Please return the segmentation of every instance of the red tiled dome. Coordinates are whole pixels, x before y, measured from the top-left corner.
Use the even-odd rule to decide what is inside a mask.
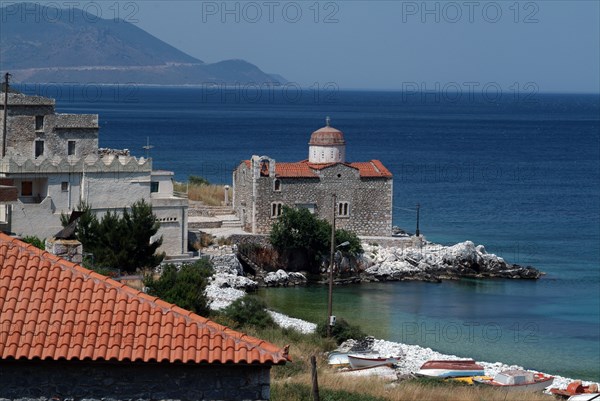
[[[325,146],[338,145],[345,145],[344,136],[342,132],[330,126],[326,126],[312,133],[309,143],[309,145]]]

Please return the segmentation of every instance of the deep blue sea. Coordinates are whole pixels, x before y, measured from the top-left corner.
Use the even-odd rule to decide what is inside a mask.
[[[173,170],[180,181],[191,175],[203,176],[216,183],[231,183],[231,172],[239,162],[255,154],[270,156],[283,162],[307,159],[309,134],[324,125],[326,115],[331,117],[331,125],[345,132],[348,161],[381,160],[394,175],[394,224],[414,232],[416,203],[421,204],[421,232],[431,241],[448,244],[469,239],[513,263],[532,265],[548,273],[539,281],[463,281],[438,284],[418,283],[386,283],[335,288],[334,313],[383,338],[430,347],[438,351],[490,361],[501,361],[571,377],[600,381],[600,104],[598,95],[504,95],[495,101],[481,96],[418,95],[393,92],[344,91],[319,93],[310,89],[294,93],[208,88],[160,88],[129,86],[48,87],[32,86],[21,89],[57,98],[57,111],[100,114],[100,147],[128,148],[137,156],[145,155],[144,146],[148,137],[155,169]],[[295,289],[270,289],[261,294],[283,312],[312,320],[325,319],[327,294],[321,286]]]

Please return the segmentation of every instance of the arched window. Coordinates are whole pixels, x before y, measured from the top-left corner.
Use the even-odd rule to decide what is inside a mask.
[[[277,180],[274,180],[273,187],[274,191],[281,191],[281,181],[279,179],[275,179]]]
[[[338,205],[338,216],[345,217],[349,216],[349,212],[350,210],[349,206],[349,202],[339,202]]]
[[[274,218],[281,216],[282,212],[282,208],[283,204],[282,202],[275,202],[271,204],[271,217]]]

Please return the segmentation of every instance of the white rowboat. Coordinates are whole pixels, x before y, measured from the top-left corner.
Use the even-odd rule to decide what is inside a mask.
[[[367,368],[385,365],[390,364],[394,364],[399,362],[399,358],[391,357],[381,357],[378,355],[360,355],[352,354],[347,356],[351,367],[354,369]]]

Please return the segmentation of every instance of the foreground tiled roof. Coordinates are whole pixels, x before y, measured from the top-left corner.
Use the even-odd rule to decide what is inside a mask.
[[[267,342],[239,333],[171,304],[133,289],[125,285],[0,233],[0,359],[101,360],[159,362],[258,364],[279,364],[288,361],[287,352]]]

